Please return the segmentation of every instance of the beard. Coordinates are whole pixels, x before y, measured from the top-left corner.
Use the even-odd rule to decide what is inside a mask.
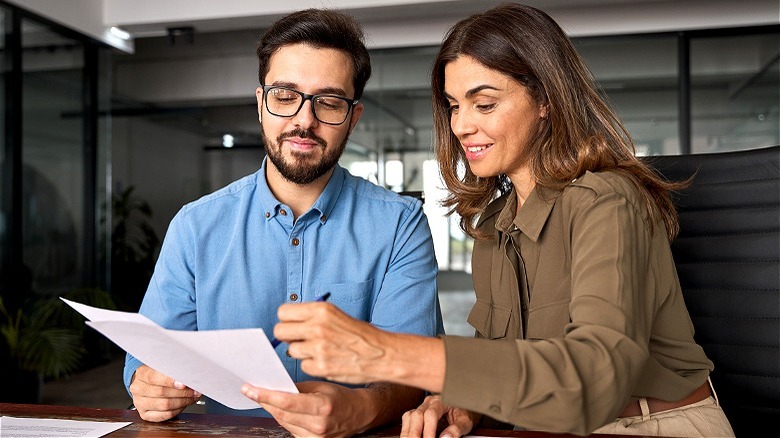
[[[270,142],[261,126],[261,133],[267,155],[284,179],[299,185],[307,185],[318,179],[332,169],[338,162],[345,148],[349,136],[344,138],[340,145],[329,150],[327,142],[312,132],[298,128],[281,134],[276,138],[276,142]],[[298,137],[312,140],[323,149],[324,153],[321,159],[312,158],[312,154],[295,151],[290,151],[291,159],[285,158],[282,146],[283,140],[291,137]]]

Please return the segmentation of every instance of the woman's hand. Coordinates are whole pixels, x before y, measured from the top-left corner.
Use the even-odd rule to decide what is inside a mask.
[[[428,396],[418,408],[404,413],[402,420],[401,437],[435,437],[440,420],[446,416],[447,425],[439,437],[459,437],[471,431],[481,418],[481,415],[467,410],[446,405],[441,400],[440,395]]]
[[[443,385],[445,369],[445,359],[443,343],[440,339],[386,332],[370,324],[350,317],[332,304],[323,302],[280,305],[278,312],[279,323],[274,327],[274,337],[289,344],[288,354],[301,361],[301,369],[307,374],[345,383],[357,384],[386,381],[440,393]]]
[[[301,369],[308,374],[346,383],[358,384],[386,380],[386,376],[380,375],[380,369],[393,344],[392,339],[393,334],[382,331],[367,323],[350,317],[331,304],[322,302],[312,302],[299,304],[289,304],[281,306],[278,311],[279,322],[274,329],[274,336],[279,340],[290,343],[288,351],[290,356],[301,360]]]

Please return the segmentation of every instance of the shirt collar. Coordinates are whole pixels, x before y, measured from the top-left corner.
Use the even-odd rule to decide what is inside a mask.
[[[507,233],[518,229],[535,243],[537,241],[551,212],[559,192],[536,186],[531,192],[520,210],[515,213],[517,209],[517,198],[513,189],[507,198],[506,202],[496,221],[496,229],[502,232]]]
[[[337,164],[329,181],[325,188],[313,205],[311,210],[317,211],[321,222],[325,223],[336,203],[344,183],[345,177],[345,172],[343,168]],[[266,176],[267,156],[263,160],[260,170],[257,174],[256,181],[260,203],[267,219],[274,217],[278,214],[280,209],[283,204],[275,198],[268,185]]]
[[[312,209],[319,211],[320,222],[325,223],[335,206],[337,201],[339,198],[346,178],[345,171],[341,166],[337,164],[334,169],[333,173],[327,185],[322,193],[315,202]]]

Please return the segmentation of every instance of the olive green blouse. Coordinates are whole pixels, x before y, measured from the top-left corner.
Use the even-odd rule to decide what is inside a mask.
[[[586,434],[615,419],[630,400],[648,396],[671,401],[683,398],[705,382],[713,366],[693,339],[694,330],[684,302],[664,226],[658,219],[651,228],[641,194],[628,178],[613,172],[587,173],[560,192],[535,188],[517,213],[517,199],[513,191],[492,202],[480,217],[477,228],[496,237],[492,240],[476,240],[473,252],[472,271],[477,300],[467,320],[476,330],[476,339],[445,335],[446,373],[442,397],[445,402],[529,429]]]

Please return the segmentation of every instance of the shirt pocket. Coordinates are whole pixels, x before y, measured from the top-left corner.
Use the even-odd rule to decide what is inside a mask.
[[[332,303],[351,316],[358,319],[367,320],[374,301],[373,287],[374,283],[373,278],[363,282],[322,284],[315,289],[315,296],[319,297],[329,292],[330,296],[327,301]]]
[[[500,339],[506,337],[507,330],[512,311],[510,309],[495,305],[486,301],[478,299],[474,305],[466,321],[476,329],[479,334],[488,339]]]
[[[529,309],[527,330],[528,334],[528,338],[546,339],[553,338],[562,338],[564,334],[564,328],[571,322],[569,308],[570,300],[562,300],[557,302],[549,303]]]

